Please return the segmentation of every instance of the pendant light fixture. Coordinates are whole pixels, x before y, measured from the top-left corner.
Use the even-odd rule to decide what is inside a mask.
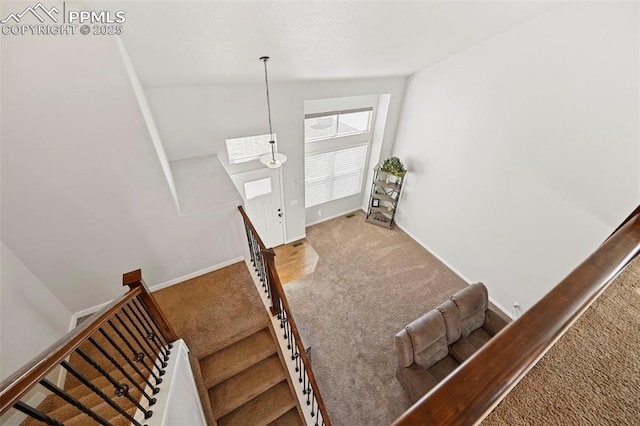
[[[265,80],[268,114],[269,128],[271,153],[262,155],[259,160],[263,164],[270,168],[278,168],[288,160],[285,154],[275,152],[275,142],[272,129],[271,113],[267,69],[267,62],[270,58],[268,56],[264,56],[259,59],[264,63]]]

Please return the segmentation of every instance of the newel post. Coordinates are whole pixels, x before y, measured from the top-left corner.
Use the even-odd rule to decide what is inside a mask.
[[[131,289],[140,288],[141,292],[139,296],[140,300],[147,309],[153,320],[160,329],[169,343],[176,341],[178,338],[176,333],[166,317],[144,281],[141,274],[141,269],[140,269],[123,274],[123,286],[127,286]]]
[[[281,286],[278,274],[277,275],[275,264],[275,254],[274,249],[270,248],[262,251],[268,278],[269,291],[271,298],[271,314],[274,316],[279,314],[280,296],[278,291]]]

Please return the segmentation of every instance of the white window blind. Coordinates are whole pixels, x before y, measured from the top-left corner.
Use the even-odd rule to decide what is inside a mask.
[[[344,149],[321,153],[313,153],[305,155],[305,207],[310,207],[330,201],[356,194],[361,193],[368,144],[364,144]]]

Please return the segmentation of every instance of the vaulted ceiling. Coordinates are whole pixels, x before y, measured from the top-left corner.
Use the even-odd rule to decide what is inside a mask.
[[[404,1],[260,1],[256,2],[226,1],[153,1],[137,2],[115,1],[86,1],[89,8],[124,10],[127,18],[122,38],[144,86],[153,87],[195,85],[255,81],[262,78],[259,57],[265,55],[273,57],[269,67],[270,77],[275,80],[338,79],[409,75],[523,22],[554,7],[558,2],[522,1],[470,1],[466,2]]]

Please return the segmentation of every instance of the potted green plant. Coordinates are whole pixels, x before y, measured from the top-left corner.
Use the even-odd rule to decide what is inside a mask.
[[[380,170],[401,178],[406,174],[406,170],[404,166],[399,158],[394,156],[395,157],[390,157],[383,161],[382,165],[380,166]]]

